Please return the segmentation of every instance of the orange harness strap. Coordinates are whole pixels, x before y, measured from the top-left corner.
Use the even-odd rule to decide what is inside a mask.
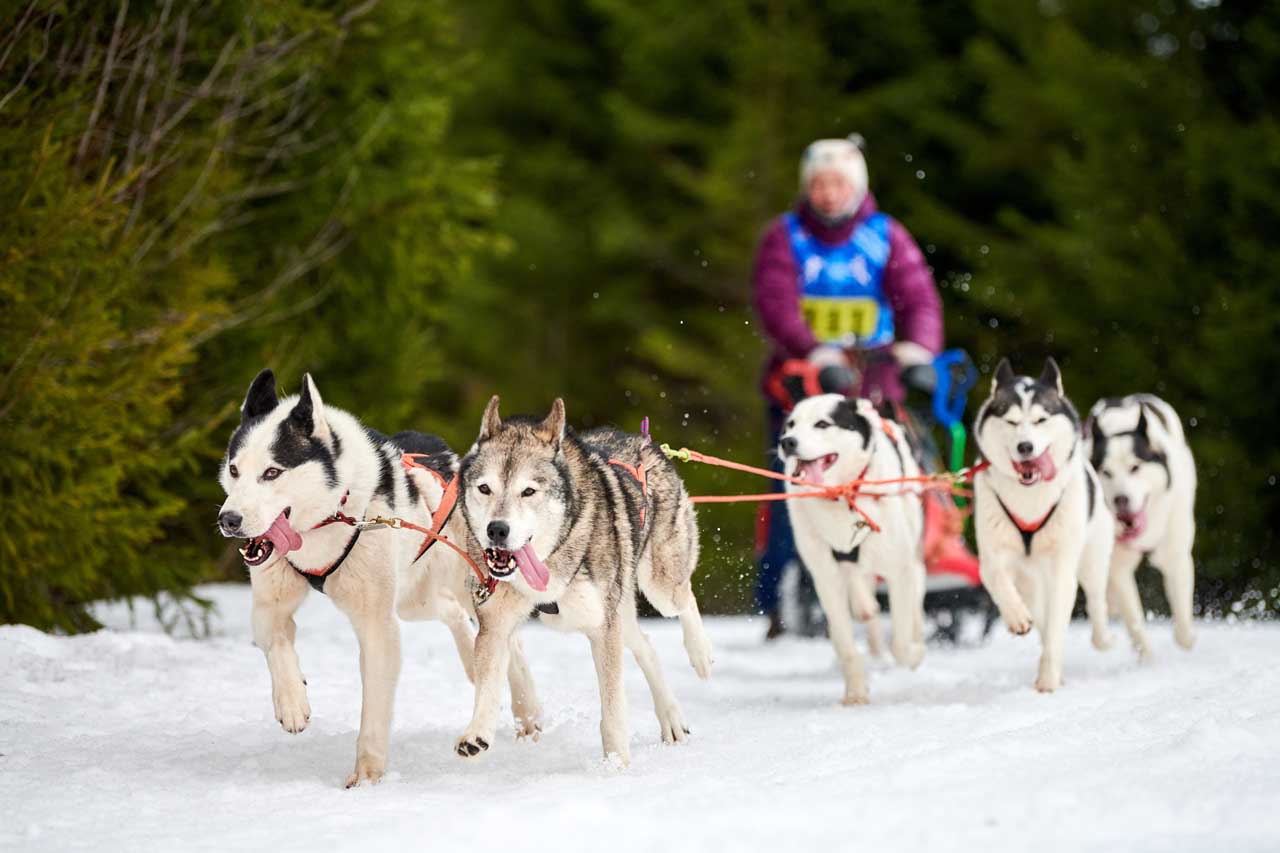
[[[642,493],[642,502],[639,515],[640,525],[644,527],[647,505],[647,473],[643,465],[636,466],[619,459],[610,458],[608,463],[621,467],[639,483]]]

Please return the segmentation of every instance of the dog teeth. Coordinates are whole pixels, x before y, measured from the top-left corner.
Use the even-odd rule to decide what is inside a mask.
[[[516,564],[514,558],[509,558],[507,564],[507,569],[516,569]]]

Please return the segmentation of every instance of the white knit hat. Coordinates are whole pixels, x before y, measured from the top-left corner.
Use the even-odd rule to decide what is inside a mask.
[[[868,191],[868,176],[866,162],[861,149],[862,137],[853,133],[846,139],[823,139],[813,142],[805,149],[800,166],[800,187],[802,194],[806,191],[810,178],[819,171],[833,170],[842,173],[851,181],[855,191],[849,212],[854,211],[860,206]]]

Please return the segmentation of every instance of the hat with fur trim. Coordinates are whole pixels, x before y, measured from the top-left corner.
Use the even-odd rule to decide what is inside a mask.
[[[866,163],[862,150],[863,140],[859,134],[852,134],[846,139],[820,139],[810,144],[805,150],[800,163],[800,190],[804,193],[812,176],[823,171],[836,171],[846,176],[855,188],[854,197],[850,209],[855,210],[860,206],[868,191],[868,176]]]

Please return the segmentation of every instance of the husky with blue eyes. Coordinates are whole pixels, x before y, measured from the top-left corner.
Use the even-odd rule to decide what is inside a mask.
[[[1191,553],[1195,535],[1194,502],[1197,482],[1195,464],[1178,415],[1168,403],[1148,393],[1100,400],[1091,410],[1085,431],[1087,453],[1101,477],[1102,490],[1116,518],[1116,542],[1110,568],[1110,595],[1126,624],[1136,650],[1144,660],[1151,655],[1144,624],[1144,610],[1133,575],[1145,556],[1161,572],[1173,619],[1175,641],[1185,649],[1191,649],[1195,639],[1192,618],[1194,567]]]
[[[253,641],[264,652],[270,673],[276,718],[289,734],[306,729],[311,711],[296,649],[294,614],[312,588],[327,595],[349,618],[359,641],[363,699],[355,767],[346,784],[377,783],[385,771],[395,690],[401,663],[398,619],[438,619],[450,627],[468,679],[474,674],[473,602],[467,586],[468,568],[455,553],[442,545],[424,550],[421,535],[383,526],[364,529],[355,522],[390,515],[426,528],[440,529],[456,542],[466,534],[460,513],[450,513],[445,484],[456,474],[459,459],[439,437],[405,431],[389,437],[363,426],[352,414],[324,404],[310,375],[304,377],[301,394],[278,399],[274,374],[264,369],[250,385],[220,470],[220,481],[227,495],[217,520],[223,536],[246,540],[241,551],[251,578]],[[513,640],[508,671],[518,736],[538,734],[538,705],[519,644]],[[403,453],[417,453],[418,467],[405,468],[400,461]]]
[[[975,525],[982,580],[1010,631],[1021,636],[1036,626],[1041,636],[1042,654],[1035,686],[1040,692],[1051,692],[1061,686],[1065,637],[1079,586],[1084,588],[1095,648],[1107,649],[1111,642],[1107,626],[1107,578],[1114,537],[1114,521],[1102,497],[1100,486],[1081,438],[1079,416],[1065,394],[1058,364],[1050,357],[1038,379],[1015,375],[1007,358],[998,363],[990,395],[976,414],[974,433],[982,458],[990,464],[975,477]]]

